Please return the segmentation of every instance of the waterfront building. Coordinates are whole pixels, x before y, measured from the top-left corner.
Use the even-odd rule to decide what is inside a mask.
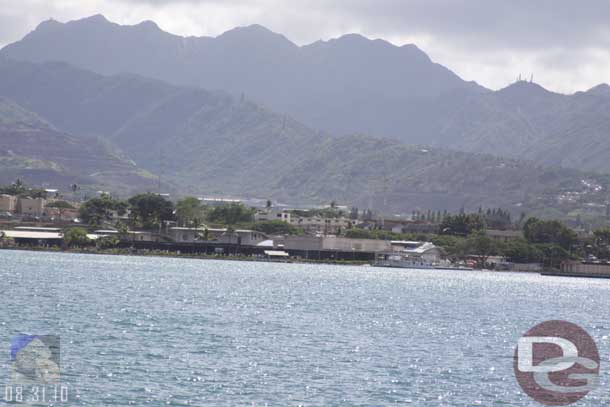
[[[61,244],[64,235],[58,231],[48,231],[26,230],[5,230],[0,232],[0,236],[11,239],[18,244],[34,245],[45,246],[57,246]]]
[[[177,243],[199,243],[209,241],[213,241],[220,243],[236,244],[254,246],[268,239],[267,235],[259,231],[240,229],[234,230],[230,230],[226,228],[210,228],[202,227],[198,228],[178,227],[170,227],[168,231],[168,237],[173,241]]]
[[[583,262],[568,260],[570,261],[564,261],[561,265],[561,273],[569,275],[582,275],[594,277],[601,277],[610,278],[610,262]]]
[[[442,249],[431,242],[409,241],[390,241],[392,251],[401,253],[411,258],[419,259],[429,263],[437,263],[442,259],[443,255]]]

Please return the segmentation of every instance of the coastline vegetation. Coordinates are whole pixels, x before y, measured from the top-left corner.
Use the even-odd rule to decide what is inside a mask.
[[[356,207],[349,210],[340,209],[334,202],[326,208],[307,210],[290,210],[293,216],[360,219],[364,223],[340,231],[339,236],[356,239],[429,241],[442,248],[448,258],[456,261],[474,257],[479,264],[485,264],[491,256],[500,256],[513,263],[541,263],[546,267],[556,267],[564,260],[593,257],[603,259],[610,259],[610,228],[602,228],[587,236],[578,236],[576,232],[558,220],[545,220],[523,214],[514,222],[510,213],[500,208],[479,210],[473,213],[450,214],[445,211],[412,212],[412,221],[434,226],[431,231],[423,232],[398,233],[383,227],[381,222],[371,222],[374,217],[370,210],[359,211]],[[122,200],[103,193],[80,204],[78,211],[82,226],[72,226],[64,229],[64,249],[106,252],[115,250],[129,255],[118,247],[122,237],[126,236],[130,228],[157,231],[170,221],[179,226],[197,228],[204,226],[249,229],[259,231],[271,236],[278,235],[305,236],[305,230],[280,220],[254,221],[256,210],[238,202],[219,206],[206,206],[196,197],[185,197],[174,203],[165,197],[154,193],[144,193]],[[48,193],[44,190],[29,188],[19,180],[11,185],[0,187],[0,192],[23,197],[46,197]],[[118,233],[114,236],[97,239],[94,244],[87,237],[87,233],[105,227],[116,229]],[[56,200],[48,203],[47,207],[62,210],[74,210],[77,205],[56,196]],[[487,233],[489,229],[520,232],[521,236],[503,240],[494,238]],[[271,208],[271,201],[267,201],[267,209]]]

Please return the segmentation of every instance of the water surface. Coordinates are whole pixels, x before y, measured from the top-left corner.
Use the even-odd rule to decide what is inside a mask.
[[[19,332],[61,335],[62,379],[70,387],[70,405],[112,406],[117,405],[272,406],[414,406],[537,405],[521,392],[512,373],[512,357],[517,338],[534,325],[548,319],[565,319],[583,326],[596,340],[602,357],[602,385],[577,405],[597,406],[610,404],[609,370],[610,344],[610,281],[539,276],[535,274],[382,269],[367,267],[309,265],[0,251],[0,344],[6,351],[0,367],[0,384],[7,383],[9,339]]]

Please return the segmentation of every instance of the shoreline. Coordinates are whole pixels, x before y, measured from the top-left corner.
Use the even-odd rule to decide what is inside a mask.
[[[208,255],[180,254],[173,252],[167,252],[152,250],[147,252],[126,250],[84,250],[72,249],[68,250],[58,249],[56,250],[43,247],[0,247],[0,251],[4,250],[34,252],[99,255],[146,257],[171,258],[199,260],[208,260],[229,261],[252,262],[282,263],[293,264],[317,264],[353,266],[368,266],[372,265],[368,261],[348,260],[338,260],[334,261],[311,259],[300,259],[278,260],[248,256],[214,255]]]
[[[249,256],[206,255],[180,254],[174,252],[152,251],[145,252],[139,251],[132,251],[127,249],[121,250],[114,249],[104,250],[80,250],[76,249],[64,250],[60,248],[52,249],[45,247],[0,247],[0,251],[6,250],[17,251],[74,254],[142,257],[173,258],[179,259],[202,260],[229,261],[246,262],[282,263],[287,264],[319,264],[339,266],[368,266],[373,267],[371,263],[367,261],[342,260],[334,261],[311,259],[274,260],[265,258],[260,258]],[[459,272],[463,271],[486,272],[529,274],[540,274],[542,272],[532,271],[499,270],[483,269],[461,269],[457,268],[453,269],[441,268],[437,269],[433,268],[428,270],[443,271],[452,271]]]

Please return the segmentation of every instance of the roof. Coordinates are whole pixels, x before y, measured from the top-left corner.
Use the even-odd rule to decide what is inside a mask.
[[[53,232],[46,232],[26,231],[6,230],[2,232],[6,237],[20,239],[38,239],[55,240],[59,240],[63,238],[63,236],[61,233]]]
[[[14,228],[15,230],[28,231],[34,231],[53,232],[60,232],[62,228],[44,227],[35,227],[23,226],[19,226]]]
[[[226,228],[212,228],[202,227],[198,228],[178,227],[171,227],[170,230],[185,231],[192,231],[203,232],[206,230],[209,232],[226,232],[229,230]],[[239,233],[257,233],[264,234],[264,233],[253,230],[240,229],[236,229],[232,232]]]
[[[210,197],[208,198],[199,198],[199,200],[207,202],[219,202],[236,203],[240,203],[241,201],[240,199],[222,198],[214,198]]]
[[[264,253],[269,256],[284,257],[288,257],[289,255],[288,253],[284,251],[274,250],[265,250]]]
[[[437,246],[430,242],[425,242],[420,245],[420,246],[413,248],[408,248],[403,250],[403,252],[413,254],[423,254],[431,250],[441,250]]]
[[[422,244],[422,242],[418,241],[413,241],[397,240],[393,240],[389,242],[393,245],[405,245],[418,246]]]
[[[95,229],[94,234],[111,235],[115,235],[120,234],[120,232],[116,230],[96,230]],[[127,234],[134,234],[132,235],[138,234],[153,233],[155,232],[139,231],[134,231],[130,230],[125,233]]]
[[[256,245],[256,246],[267,247],[274,247],[274,241],[272,240],[264,240]]]

